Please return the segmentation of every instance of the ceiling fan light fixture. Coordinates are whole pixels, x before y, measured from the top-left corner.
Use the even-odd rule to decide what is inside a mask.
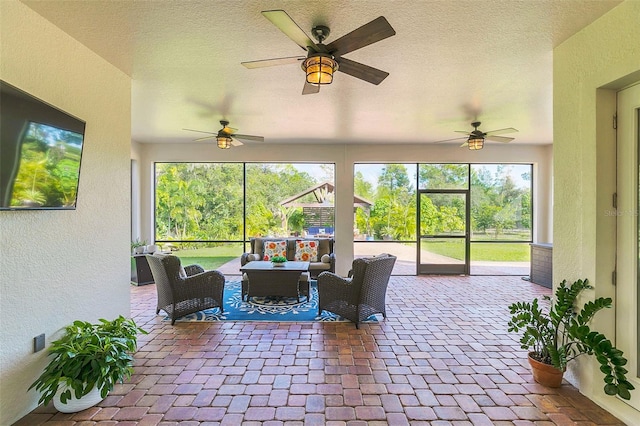
[[[217,139],[217,144],[218,148],[223,149],[229,149],[231,146],[232,139],[230,137],[226,136],[217,136],[216,141]]]
[[[309,56],[302,64],[302,69],[305,71],[307,83],[319,85],[327,84],[331,84],[333,79],[333,74],[338,68],[338,64],[332,56],[324,53],[316,53]]]
[[[471,150],[478,150],[483,149],[484,143],[484,139],[485,138],[472,135],[471,135],[468,140],[468,149]]]

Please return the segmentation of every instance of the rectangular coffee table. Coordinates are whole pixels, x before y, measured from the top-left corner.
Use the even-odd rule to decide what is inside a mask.
[[[301,290],[299,286],[301,274],[307,272],[309,268],[309,262],[295,261],[288,261],[282,266],[273,266],[271,261],[251,261],[240,268],[240,271],[247,275],[246,286],[245,285],[245,280],[242,281],[242,299],[246,294],[248,299],[253,296],[271,296],[294,297],[300,302],[300,293],[306,294],[308,300],[309,292],[308,288]]]

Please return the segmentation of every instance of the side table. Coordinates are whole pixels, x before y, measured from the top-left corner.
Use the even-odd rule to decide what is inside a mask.
[[[138,286],[140,286],[155,283],[145,254],[134,254],[133,256],[135,261],[136,269],[136,276],[134,282]]]

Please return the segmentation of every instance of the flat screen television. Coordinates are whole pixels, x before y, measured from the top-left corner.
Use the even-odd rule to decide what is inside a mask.
[[[85,129],[85,122],[5,82],[0,79],[0,210],[55,209],[65,209],[74,210],[76,205]]]

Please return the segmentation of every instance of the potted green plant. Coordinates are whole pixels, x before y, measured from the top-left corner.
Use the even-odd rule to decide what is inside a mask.
[[[626,378],[627,371],[624,367],[627,362],[622,351],[616,348],[609,339],[599,332],[591,330],[589,324],[594,315],[602,309],[611,307],[612,299],[601,297],[586,303],[579,309],[576,305],[576,299],[583,290],[593,288],[586,279],[576,281],[568,286],[566,279],[560,283],[555,292],[551,306],[545,313],[539,306],[537,297],[531,302],[518,302],[510,305],[509,309],[512,316],[508,324],[510,332],[520,332],[522,336],[520,342],[523,349],[529,350],[529,358],[535,382],[554,387],[560,386],[563,372],[570,361],[583,354],[594,355],[600,365],[600,370],[604,375],[604,390],[607,395],[617,395],[623,399],[630,400],[630,391],[635,388]],[[548,376],[553,376],[555,382],[547,383]],[[550,296],[545,296],[545,300],[551,300]]]
[[[273,266],[282,266],[287,262],[287,258],[283,256],[273,256],[271,259]]]
[[[130,377],[133,371],[131,354],[137,349],[137,333],[148,333],[137,326],[133,320],[121,316],[111,321],[100,319],[97,324],[81,321],[76,321],[65,327],[62,337],[52,342],[48,352],[53,356],[41,375],[30,385],[29,389],[36,388],[41,394],[39,403],[47,404],[53,400],[55,408],[64,413],[80,411],[96,404],[106,397],[116,383]]]
[[[131,250],[133,254],[137,254],[142,253],[144,252],[144,248],[147,244],[146,240],[141,240],[137,239],[132,241],[131,242]]]
[[[393,240],[394,236],[395,230],[392,226],[386,226],[381,229],[381,232],[383,239],[388,241]]]

